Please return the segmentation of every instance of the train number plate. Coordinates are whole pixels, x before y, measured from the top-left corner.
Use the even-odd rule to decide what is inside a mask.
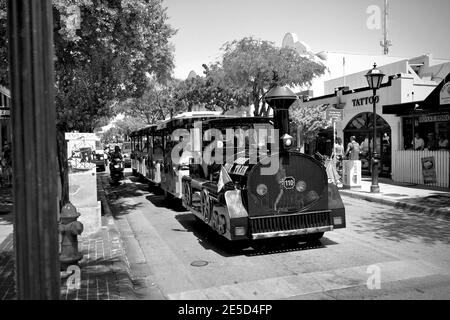
[[[295,178],[293,177],[286,177],[283,182],[283,187],[286,189],[293,189],[295,186]]]

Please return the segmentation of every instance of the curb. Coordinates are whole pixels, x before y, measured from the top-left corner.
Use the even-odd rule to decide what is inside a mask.
[[[127,264],[128,276],[132,284],[131,295],[132,295],[131,299],[148,300],[167,300],[167,298],[156,283],[151,273],[148,272],[149,266],[138,240],[132,229],[127,216],[125,217],[117,223],[114,219],[110,208],[107,196],[109,193],[103,188],[104,184],[102,184],[102,201],[105,201],[105,211],[110,216],[115,227],[120,236],[122,248],[125,255],[125,259]]]
[[[117,264],[118,270],[116,274],[117,278],[118,287],[120,291],[120,296],[125,300],[132,300],[136,298],[136,290],[133,282],[133,278],[129,262],[126,255],[124,245],[122,240],[120,236],[120,245],[122,249],[121,261]],[[107,220],[108,228],[113,229],[115,233],[121,235],[120,231],[114,220],[109,204],[106,198],[106,191],[104,190],[103,183],[101,183],[101,188],[98,193],[102,204],[102,215],[104,215]]]
[[[421,205],[413,204],[406,202],[390,199],[369,196],[341,189],[339,192],[342,195],[357,199],[364,200],[371,202],[379,203],[395,207],[401,209],[406,209],[417,212],[424,213],[432,215],[438,215],[442,218],[450,218],[450,211],[437,208],[432,208],[425,206]]]

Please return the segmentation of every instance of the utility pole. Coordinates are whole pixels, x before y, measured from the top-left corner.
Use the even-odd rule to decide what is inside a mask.
[[[12,105],[13,169],[14,176],[13,185],[15,221],[14,241],[16,260],[16,286],[18,299],[60,299],[60,268],[58,256],[57,197],[57,180],[56,113],[54,105],[53,32],[52,0],[8,0],[9,55]]]
[[[388,39],[388,24],[387,26],[388,18],[388,0],[385,0],[384,3],[383,22],[383,32],[384,40],[380,42],[380,44],[383,48],[383,54],[386,55],[389,53],[389,47],[392,46],[392,42],[389,40]]]

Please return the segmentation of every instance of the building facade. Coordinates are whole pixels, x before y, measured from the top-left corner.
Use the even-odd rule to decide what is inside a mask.
[[[375,98],[377,115],[377,134],[376,141],[377,151],[381,157],[381,175],[394,178],[393,163],[396,152],[408,148],[412,140],[410,125],[411,117],[402,117],[391,109],[387,110],[384,106],[397,106],[396,112],[406,105],[415,105],[425,101],[443,80],[450,71],[450,62],[441,60],[435,60],[429,55],[422,56],[378,66],[381,71],[386,75],[380,88]],[[370,173],[370,160],[372,151],[373,131],[373,92],[367,85],[365,75],[368,69],[346,76],[347,87],[336,87],[332,94],[306,99],[301,102],[301,106],[306,108],[317,105],[327,106],[333,108],[343,109],[343,120],[336,122],[336,135],[342,138],[345,147],[351,136],[355,136],[357,141],[361,146],[361,157],[363,173]],[[440,133],[448,135],[450,131],[448,123],[448,111],[443,111],[432,114],[426,111],[416,118],[417,130],[422,130],[421,134],[428,132],[434,132],[436,136]],[[341,77],[324,82],[325,91],[343,82]],[[332,137],[332,129],[329,133]]]

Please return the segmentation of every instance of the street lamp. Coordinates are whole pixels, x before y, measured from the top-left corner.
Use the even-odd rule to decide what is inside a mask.
[[[373,150],[372,155],[372,178],[371,193],[379,193],[380,191],[378,183],[379,161],[379,156],[376,151],[376,139],[377,135],[376,130],[376,90],[380,88],[384,75],[380,70],[376,68],[376,63],[374,63],[373,69],[369,70],[365,76],[367,80],[369,86],[373,91],[373,141],[372,145]]]

